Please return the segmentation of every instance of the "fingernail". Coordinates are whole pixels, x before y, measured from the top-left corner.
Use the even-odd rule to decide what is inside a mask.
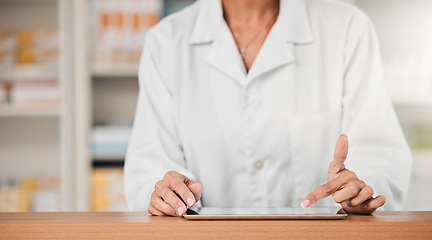
[[[367,204],[362,204],[361,207],[365,209],[367,209]]]
[[[179,216],[182,216],[183,212],[184,211],[182,207],[179,207],[177,211]]]
[[[306,199],[307,200],[302,201],[301,206],[302,208],[306,208],[309,207],[310,203],[310,201]]]
[[[190,208],[191,207],[192,207],[194,203],[194,202],[190,197],[189,199],[188,197],[187,202]]]

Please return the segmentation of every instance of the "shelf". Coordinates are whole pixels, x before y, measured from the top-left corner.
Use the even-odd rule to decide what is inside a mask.
[[[92,159],[93,159],[92,163],[92,167],[95,168],[123,168],[125,160],[125,155],[93,155]]]
[[[92,167],[95,168],[123,168],[125,160],[125,155],[93,155],[92,159],[93,159],[92,163]]]
[[[1,3],[3,4],[7,3],[8,4],[21,4],[36,3],[40,4],[41,3],[48,3],[57,4],[57,0],[25,0],[2,0]]]
[[[57,110],[24,110],[4,109],[0,109],[0,117],[59,117],[60,115],[59,111]]]
[[[138,76],[138,64],[132,64],[110,65],[102,65],[95,64],[92,68],[92,76],[95,77],[105,78],[112,77],[120,77],[137,78]]]
[[[432,96],[400,96],[398,97],[391,97],[392,102],[394,105],[405,106],[432,106]]]
[[[93,155],[92,159],[97,162],[98,161],[104,161],[102,162],[109,161],[124,161],[125,157],[125,155]]]
[[[93,161],[92,163],[92,167],[93,169],[98,168],[123,168],[124,166],[124,160],[118,160],[116,161]]]
[[[432,164],[432,149],[427,149],[413,148],[415,149],[410,149],[412,150],[412,154],[415,159],[430,159]]]

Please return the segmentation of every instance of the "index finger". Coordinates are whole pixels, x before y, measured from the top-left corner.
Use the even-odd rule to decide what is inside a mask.
[[[344,169],[344,163],[347,157],[348,153],[348,149],[349,145],[348,138],[346,134],[341,134],[343,135],[340,135],[336,143],[335,149],[334,152],[334,158],[329,167],[329,171],[333,173],[336,173]]]
[[[318,201],[326,197],[331,195],[337,191],[344,185],[345,181],[341,178],[335,178],[329,182],[320,186],[314,191],[305,197],[305,198],[301,203],[301,207],[303,208],[307,208],[311,206],[317,202]]]

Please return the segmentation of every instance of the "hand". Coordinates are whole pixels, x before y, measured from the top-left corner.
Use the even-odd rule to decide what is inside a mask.
[[[151,200],[148,208],[148,212],[153,215],[161,215],[182,216],[186,212],[187,208],[186,204],[191,207],[200,199],[203,188],[201,184],[195,181],[189,179],[185,176],[179,173],[174,171],[170,171],[165,174],[163,179],[155,184],[155,189],[151,196]]]
[[[304,208],[310,207],[318,201],[332,194],[335,202],[340,203],[345,212],[361,214],[371,214],[378,208],[384,205],[386,201],[385,197],[381,195],[374,198],[373,196],[374,192],[372,188],[368,186],[362,181],[358,179],[355,173],[346,169],[344,165],[348,152],[348,139],[346,135],[342,134],[337,141],[334,154],[334,160],[329,164],[328,172],[327,183],[321,186],[311,193],[302,201],[301,206]]]

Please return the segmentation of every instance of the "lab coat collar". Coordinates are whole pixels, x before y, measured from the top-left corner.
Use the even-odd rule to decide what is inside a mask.
[[[278,20],[282,26],[282,33],[286,41],[292,42],[298,44],[307,44],[313,42],[314,38],[312,30],[310,23],[305,0],[280,0],[280,11],[279,15]]]
[[[230,77],[236,80],[240,85],[245,86],[246,84],[246,69],[237,48],[237,46],[228,26],[224,21],[221,25],[214,40],[211,45],[208,55],[207,59],[207,63],[211,66]]]
[[[253,63],[247,76],[244,85],[248,84],[254,79],[261,75],[288,64],[294,61],[295,57],[293,52],[292,45],[294,43],[289,43],[285,42],[281,30],[280,32],[281,27],[285,27],[278,20],[273,26]]]
[[[197,44],[208,43],[213,41],[216,35],[219,28],[224,21],[223,16],[223,11],[222,7],[221,0],[200,0],[200,8],[190,40],[190,44]]]
[[[279,32],[281,25],[277,21],[269,33],[250,70],[249,73],[246,73],[246,68],[242,60],[233,37],[226,23],[223,22],[212,44],[208,54],[207,61],[208,64],[216,69],[237,81],[241,86],[245,87],[257,77],[277,68],[293,62],[294,58],[293,50],[289,47],[294,43],[287,43],[284,39],[280,31]]]
[[[313,42],[314,38],[309,20],[305,0],[280,0],[280,10],[278,18],[282,26],[281,27],[282,34],[285,40],[291,42],[298,44],[305,44]],[[217,33],[223,22],[223,10],[221,0],[201,0],[201,5],[190,40],[190,44],[200,44],[212,42],[215,38]]]

